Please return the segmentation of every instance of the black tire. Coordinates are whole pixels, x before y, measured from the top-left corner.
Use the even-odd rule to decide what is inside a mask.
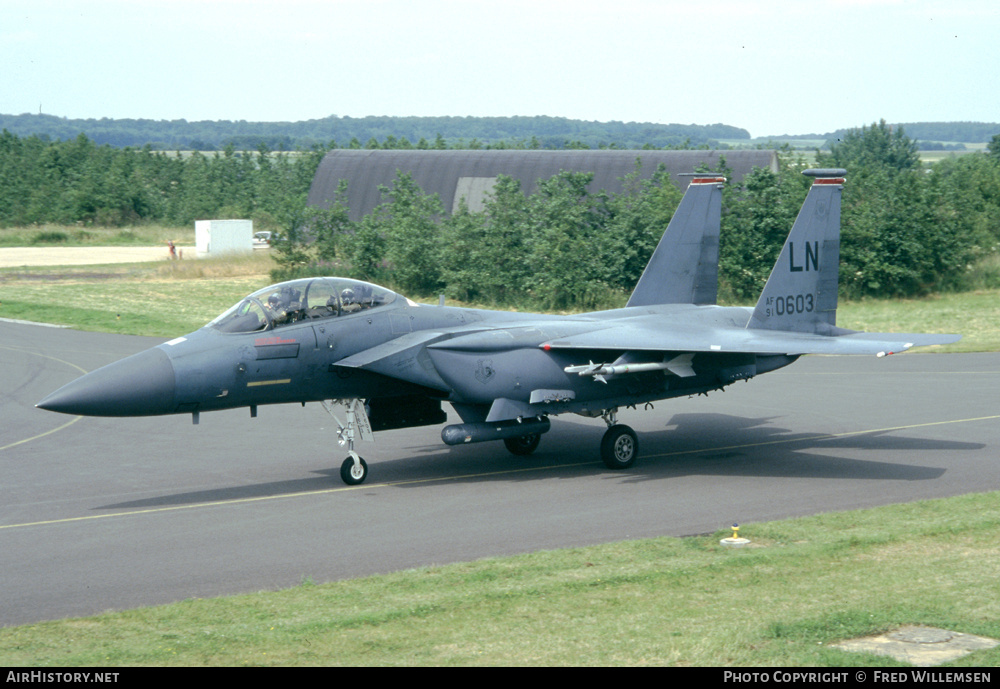
[[[609,469],[618,470],[629,468],[635,463],[639,452],[637,436],[631,428],[625,425],[618,424],[609,428],[601,440],[601,452],[602,460]]]
[[[541,434],[535,433],[521,436],[506,438],[503,440],[504,444],[508,451],[515,455],[522,456],[527,456],[532,454],[538,446],[540,442]]]
[[[368,472],[368,468],[365,460],[360,459],[360,472],[354,472],[354,459],[348,456],[341,465],[340,474],[344,483],[348,485],[358,485],[364,482],[367,477]]]

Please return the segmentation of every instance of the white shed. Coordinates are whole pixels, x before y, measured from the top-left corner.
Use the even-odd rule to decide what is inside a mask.
[[[195,223],[196,235],[196,253],[198,258],[213,255],[218,255],[226,253],[253,253],[253,220],[199,220]]]

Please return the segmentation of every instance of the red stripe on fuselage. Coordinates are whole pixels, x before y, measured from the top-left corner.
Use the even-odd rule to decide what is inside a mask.
[[[280,337],[270,337],[268,338],[257,338],[254,343],[255,346],[264,346],[277,345],[294,344],[298,343],[296,339],[284,339]]]

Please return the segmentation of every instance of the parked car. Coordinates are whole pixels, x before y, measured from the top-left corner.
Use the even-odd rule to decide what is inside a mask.
[[[253,239],[253,249],[266,249],[270,248],[271,237],[272,233],[268,231],[255,232]]]

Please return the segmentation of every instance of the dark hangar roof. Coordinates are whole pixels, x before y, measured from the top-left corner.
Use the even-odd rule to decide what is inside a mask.
[[[519,179],[525,194],[533,193],[538,180],[550,178],[562,170],[593,172],[595,176],[589,188],[594,192],[601,190],[616,193],[622,191],[621,179],[633,171],[637,157],[642,160],[642,174],[646,179],[663,163],[677,187],[685,190],[689,178],[679,176],[693,171],[702,163],[712,169],[723,156],[736,181],[750,173],[755,166],[778,171],[775,151],[763,150],[711,151],[613,150],[369,150],[337,149],[329,152],[319,165],[308,196],[308,206],[327,208],[335,196],[340,180],[348,179],[347,200],[351,219],[357,221],[382,202],[378,186],[391,187],[398,171],[411,173],[413,179],[425,193],[438,195],[446,211],[453,212],[458,206],[458,200],[464,196],[471,210],[481,210],[483,200],[500,173]]]

